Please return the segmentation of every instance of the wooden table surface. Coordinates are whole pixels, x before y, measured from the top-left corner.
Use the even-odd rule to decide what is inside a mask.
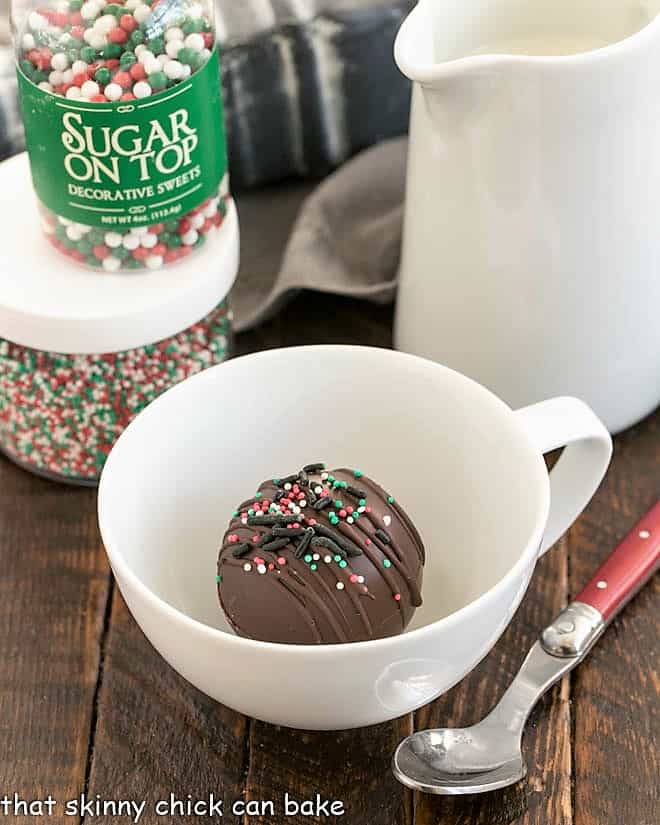
[[[309,733],[280,729],[246,718],[206,698],[173,672],[150,646],[131,617],[111,577],[97,529],[94,492],[49,484],[0,459],[0,793],[35,801],[50,794],[58,803],[50,819],[9,815],[9,822],[131,822],[130,816],[65,816],[63,803],[87,793],[88,799],[148,801],[141,823],[169,822],[206,823],[207,816],[157,818],[152,805],[172,793],[181,799],[205,800],[211,792],[227,801],[222,821],[247,825],[329,821],[363,825],[656,825],[660,819],[658,747],[658,578],[626,609],[583,665],[543,699],[530,721],[524,745],[531,774],[522,785],[488,796],[451,799],[412,795],[393,779],[388,766],[396,743],[415,728],[476,722],[501,695],[538,632],[568,602],[622,536],[653,503],[660,493],[660,412],[617,439],[612,470],[584,516],[541,562],[524,603],[499,644],[481,666],[454,690],[417,714],[378,727],[343,733]],[[390,346],[392,309],[303,292],[274,321],[238,338],[239,352],[290,344],[340,342]],[[344,802],[344,817],[283,816],[280,803],[286,792],[300,800],[321,796]],[[274,800],[279,812],[273,815],[232,815],[229,806],[240,800]]]

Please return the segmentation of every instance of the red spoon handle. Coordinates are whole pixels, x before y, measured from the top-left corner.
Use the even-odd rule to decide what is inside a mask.
[[[660,566],[660,500],[640,521],[608,558],[575,600],[589,605],[597,609],[603,616],[606,621],[612,620],[649,580]]]

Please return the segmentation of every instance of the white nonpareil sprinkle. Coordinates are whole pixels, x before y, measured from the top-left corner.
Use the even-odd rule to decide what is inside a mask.
[[[197,242],[198,235],[196,229],[191,229],[181,235],[181,242],[186,246],[194,246]]]
[[[150,57],[152,58],[142,61],[142,64],[147,75],[150,75],[157,72],[160,72],[161,68],[161,65],[157,57]]]
[[[118,271],[121,267],[121,259],[111,256],[104,258],[102,265],[104,269],[109,272],[114,272]]]
[[[34,31],[39,31],[47,28],[49,24],[47,20],[41,15],[37,11],[30,13],[28,20],[28,24],[30,28]]]
[[[265,565],[261,564],[259,564],[257,568],[259,574],[264,575],[267,571],[267,569]]]
[[[172,40],[166,44],[166,52],[169,57],[173,59],[177,58],[179,52],[183,47],[183,41],[179,40]]]
[[[53,91],[53,87],[50,83],[46,81],[43,81],[38,84],[38,88],[42,90],[43,91],[49,92]]]
[[[252,569],[252,565],[249,563],[245,563],[243,566],[243,570],[246,572],[250,572]]]
[[[95,81],[89,80],[84,82],[81,86],[81,92],[84,97],[90,98],[100,93],[100,87]]]
[[[324,562],[327,564],[329,564],[333,561],[332,556],[328,555],[327,554],[324,558]]]
[[[213,200],[204,208],[203,213],[206,218],[213,218],[217,214],[218,210],[218,204]],[[319,486],[315,490],[319,495],[322,490]]]
[[[163,256],[155,255],[147,257],[145,263],[148,268],[154,270],[159,269],[163,266],[164,260]]]
[[[186,47],[192,49],[196,52],[201,52],[204,48],[204,39],[201,34],[197,33],[191,33],[185,38],[184,43]]]
[[[337,582],[336,587],[337,590],[344,590],[345,586],[343,582]]]
[[[145,248],[150,249],[156,246],[158,242],[158,238],[156,234],[148,232],[141,236],[141,246]]]
[[[198,230],[203,226],[205,222],[205,216],[201,213],[197,213],[190,218],[190,222],[193,229]]]
[[[22,48],[27,51],[32,50],[35,46],[35,40],[32,34],[27,33],[23,37],[21,42],[22,44]]]
[[[105,88],[104,93],[106,98],[110,101],[118,101],[121,97],[123,93],[123,89],[119,84],[115,83],[109,83]]]
[[[72,241],[76,242],[80,240],[84,233],[74,224],[67,227],[66,232],[67,237]]]
[[[53,55],[51,61],[51,65],[52,69],[61,72],[67,69],[69,65],[69,61],[67,55],[61,52]]]
[[[72,74],[77,74],[81,73],[86,72],[88,68],[88,64],[81,60],[75,60],[71,67]]]
[[[134,50],[134,53],[139,59],[139,55],[146,51],[148,51],[148,48],[146,44],[142,43],[142,44],[137,45]]]
[[[144,226],[131,227],[131,233],[137,236],[141,236],[149,232],[149,227]]]
[[[50,83],[54,86],[60,86],[63,82],[63,73],[60,71],[54,71],[56,70],[50,72],[48,79]]]
[[[181,28],[174,26],[167,29],[165,33],[164,38],[166,42],[175,41],[183,41],[184,37],[184,34]]]
[[[137,48],[135,53],[138,57],[138,61],[144,65],[145,62],[151,61],[155,59],[155,55],[146,47],[138,52]]]
[[[139,99],[141,98],[145,98],[151,95],[152,90],[149,84],[145,81],[138,81],[134,86],[132,91],[134,96]]]
[[[105,234],[104,239],[105,245],[111,248],[118,248],[122,246],[123,238],[121,234],[116,232],[109,232]]]
[[[101,50],[107,43],[106,36],[100,33],[94,32],[89,39],[89,45],[93,48],[97,50]]]
[[[117,27],[117,19],[114,15],[106,14],[97,19],[93,27],[100,33],[107,35],[111,30]]]
[[[100,4],[94,0],[89,0],[83,4],[80,10],[81,17],[86,20],[91,20],[95,18],[99,15],[101,8]]]
[[[137,249],[140,245],[140,238],[136,235],[130,233],[122,237],[122,244],[124,248],[130,251]]]
[[[163,67],[164,74],[171,80],[177,80],[181,78],[183,74],[183,64],[176,60],[173,60],[167,57]]]
[[[134,10],[133,15],[136,21],[141,24],[145,22],[149,18],[152,13],[150,7],[145,4],[140,3]]]
[[[76,86],[71,86],[67,91],[65,96],[69,99],[79,99],[81,96],[81,92],[80,88]]]

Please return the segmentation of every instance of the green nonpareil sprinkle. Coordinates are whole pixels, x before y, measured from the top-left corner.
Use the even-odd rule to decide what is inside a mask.
[[[385,568],[389,568],[392,566],[392,562],[388,559],[387,558],[383,560],[383,565]]]
[[[363,499],[359,499],[358,504],[360,506],[366,506],[366,499],[362,498]]]
[[[304,561],[309,564],[310,563],[312,562],[313,558],[310,554],[304,556]]]
[[[264,495],[260,492],[258,492],[255,494],[255,498],[257,499],[261,499],[263,496]]]
[[[310,570],[315,571],[318,569],[316,564],[311,564],[310,566]]]
[[[336,500],[335,502],[335,506],[339,509],[343,508],[343,502],[340,500]]]
[[[218,584],[222,582],[222,576],[218,575],[216,575],[215,579]]]
[[[393,496],[389,496],[386,501],[390,504],[394,504],[395,503],[395,499]]]
[[[355,469],[354,472],[354,477],[358,479],[362,477],[363,476],[363,472],[359,469]]]
[[[339,567],[343,569],[347,567],[347,562],[344,560],[343,560],[339,562]]]
[[[338,563],[342,561],[343,560],[341,555],[338,554],[334,556],[334,561]]]

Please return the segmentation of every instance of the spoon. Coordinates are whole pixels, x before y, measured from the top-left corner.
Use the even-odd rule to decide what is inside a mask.
[[[393,771],[397,779],[406,786],[425,793],[445,795],[473,794],[496,790],[518,782],[526,776],[526,768],[521,749],[522,735],[529,715],[541,697],[567,673],[583,661],[604,631],[624,607],[645,585],[660,566],[660,500],[652,510],[643,518],[609,557],[578,596],[542,634],[529,653],[518,674],[498,704],[484,720],[469,728],[427,730],[415,733],[400,744],[393,758]]]

